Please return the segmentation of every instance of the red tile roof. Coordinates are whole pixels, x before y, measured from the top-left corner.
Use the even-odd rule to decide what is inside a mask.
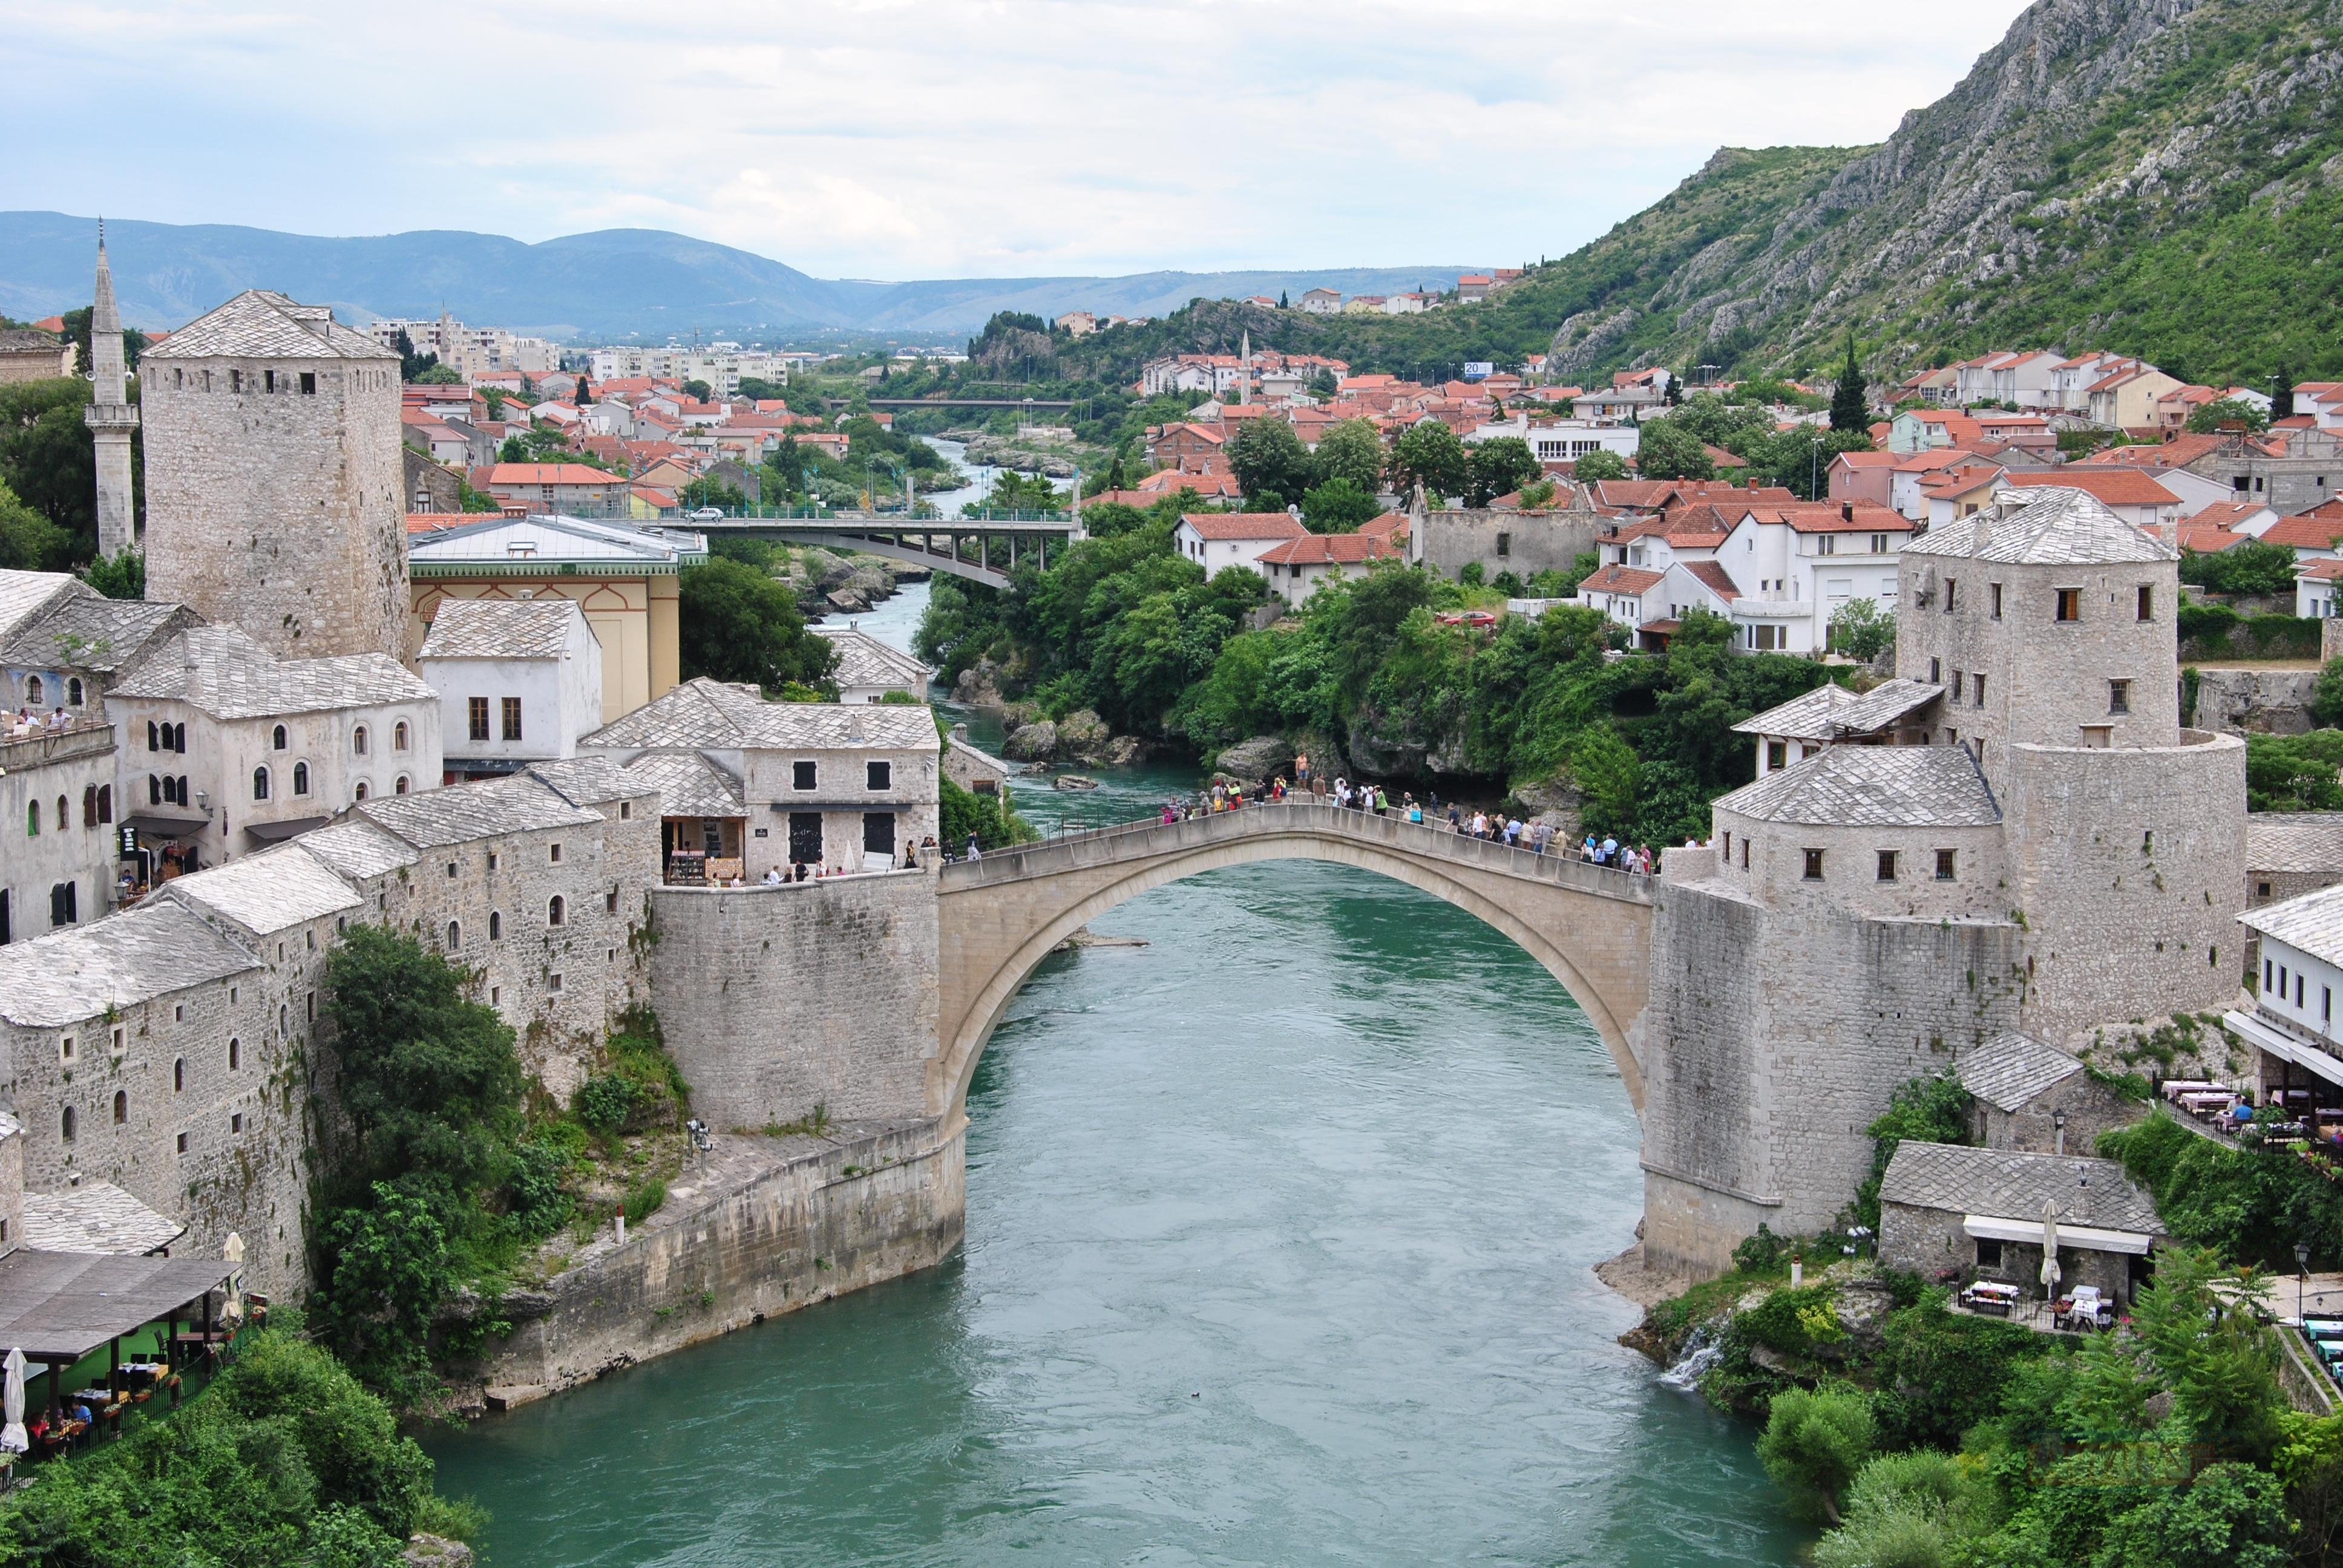
[[[2326,549],[2333,548],[2338,538],[2343,538],[2343,515],[2330,510],[2323,516],[2316,511],[2282,518],[2260,536],[2261,543],[2285,546],[2296,549]]]
[[[2107,505],[2177,505],[2178,498],[2147,473],[2121,468],[2082,471],[2062,469],[2011,474],[2006,482],[2013,488],[2056,487],[2081,489]]]
[[[1725,601],[1730,602],[1738,597],[1737,587],[1723,567],[1714,560],[1679,563],[1683,568]]]
[[[2092,454],[2082,459],[2078,467],[2130,467],[2151,471],[2184,466],[2219,449],[2223,444],[2220,436],[2210,434],[2181,434],[2165,442],[2117,446]]]
[[[1182,514],[1181,521],[1207,540],[1249,541],[1266,538],[1290,539],[1303,536],[1308,530],[1287,512],[1253,513],[1205,513]]]
[[[1301,566],[1309,565],[1347,565],[1401,558],[1399,550],[1387,535],[1360,533],[1328,535],[1305,534],[1263,554],[1260,558],[1263,564]]]
[[[2297,569],[2297,578],[2323,581],[2332,581],[2343,576],[2343,558],[2326,558],[2301,564]]]
[[[1581,582],[1581,595],[1590,592],[1617,593],[1639,597],[1663,579],[1665,573],[1618,565],[1605,567]]]
[[[620,482],[618,477],[586,465],[553,463],[498,463],[489,471],[488,481],[491,485],[611,485]]]
[[[1870,502],[1861,501],[1847,503],[1802,503],[1785,507],[1751,508],[1750,512],[1762,523],[1785,523],[1797,533],[1911,532],[1915,525],[1894,509]]]
[[[2184,552],[2202,554],[2220,553],[2248,541],[2248,536],[2233,532],[2217,524],[2190,519],[2182,521],[2177,527],[2178,545]]]

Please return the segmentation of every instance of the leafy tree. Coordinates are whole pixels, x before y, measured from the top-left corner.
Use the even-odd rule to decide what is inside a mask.
[[[693,378],[684,381],[682,389],[692,399],[702,402],[709,401],[712,397],[712,387],[703,379]],[[581,393],[585,384],[581,377]]]
[[[582,408],[588,406],[593,400],[593,388],[587,372],[582,369],[576,374],[571,400],[575,406]]]
[[[2250,539],[2218,552],[2188,552],[2183,556],[2180,570],[2181,581],[2217,593],[2245,595],[2292,594],[2296,584],[2294,551],[2288,547]]]
[[[1471,482],[1470,459],[1461,440],[1450,427],[1438,420],[1426,418],[1411,427],[1393,442],[1389,466],[1393,488],[1404,497],[1421,483],[1428,498],[1436,503],[1465,493]]]
[[[1257,504],[1267,495],[1299,498],[1313,482],[1314,471],[1310,455],[1290,423],[1272,416],[1247,420],[1228,446],[1229,467],[1248,497]]]
[[[417,384],[430,385],[463,385],[465,377],[452,367],[436,362],[422,368],[414,379]]]
[[[702,476],[689,482],[679,494],[679,502],[687,508],[716,507],[737,512],[748,506],[745,495],[738,486],[726,481]]]
[[[1830,407],[1830,427],[1834,431],[1867,433],[1871,419],[1866,395],[1866,383],[1857,362],[1854,339],[1851,333],[1847,341],[1845,360],[1834,388]]]
[[[733,559],[718,558],[684,570],[679,587],[682,670],[687,678],[705,675],[721,680],[753,683],[770,690],[793,681],[816,686],[827,681],[837,655],[829,642],[808,630],[793,597],[774,578]]]
[[[2293,379],[2289,368],[2282,367],[2275,377],[2270,419],[2274,422],[2293,417],[2295,411],[2295,394]]]
[[[143,553],[134,549],[126,548],[114,557],[100,557],[90,562],[81,574],[85,581],[106,598],[122,600],[139,600],[145,598],[146,573]]]
[[[488,418],[492,421],[501,421],[504,417],[504,405],[507,394],[500,387],[488,386],[478,389],[485,406]]]
[[[1944,1075],[1912,1078],[1892,1091],[1888,1109],[1865,1130],[1875,1148],[1872,1171],[1858,1190],[1855,1207],[1859,1221],[1868,1226],[1878,1226],[1878,1186],[1897,1148],[1904,1140],[1952,1144],[1966,1143],[1972,1100],[1956,1078]]]
[[[1716,469],[1700,437],[1680,422],[1678,415],[1644,421],[1639,435],[1637,470],[1643,478],[1712,480]]]
[[[1629,476],[1627,462],[1615,453],[1604,448],[1582,455],[1573,462],[1573,474],[1575,478],[1585,484],[1623,480]]]
[[[1301,501],[1304,524],[1312,532],[1325,534],[1353,532],[1380,513],[1374,496],[1361,490],[1350,478],[1338,476],[1302,494]]]
[[[2343,658],[2329,660],[2321,668],[2315,685],[2311,710],[2321,725],[2330,728],[2343,727]]]
[[[0,385],[0,483],[16,498],[70,536],[73,554],[93,553],[96,540],[94,445],[82,414],[92,395],[89,382],[68,377]]]
[[[500,447],[498,452],[498,462],[512,463],[530,461],[530,453],[521,436],[509,434]]]
[[[1337,422],[1324,431],[1313,454],[1320,482],[1346,478],[1362,492],[1373,498],[1383,488],[1385,456],[1382,433],[1371,419],[1354,418]]]
[[[2260,434],[2268,428],[2270,416],[2255,404],[2239,399],[2223,398],[2200,405],[2189,414],[2186,427],[2187,432],[2199,434],[2215,433],[2230,425],[2243,426],[2250,433]]]
[[[5,483],[0,483],[0,568],[43,571],[63,569],[73,551],[74,538],[67,531],[19,500]]]
[[[94,366],[92,343],[94,307],[85,306],[62,314],[65,335],[75,345],[78,367],[84,374],[88,374]],[[147,336],[134,329],[124,328],[122,334],[126,367],[134,373],[148,343]]]
[[[1848,1490],[1843,1527],[1826,1535],[1815,1551],[1816,1568],[1964,1568],[1970,1560],[1965,1548],[1989,1523],[1994,1502],[1985,1478],[1951,1453],[1924,1451],[1880,1455],[1865,1464]]]
[[[308,1302],[315,1332],[369,1385],[406,1403],[419,1398],[429,1385],[429,1334],[437,1309],[453,1295],[458,1282],[448,1254],[447,1231],[425,1197],[379,1181],[369,1187],[371,1202],[334,1207],[322,1211],[315,1241],[317,1283]]]
[[[2343,810],[2343,783],[2338,783],[2338,769],[2343,767],[2343,730],[2325,729],[2299,736],[2247,735],[2248,809],[2256,812],[2322,811]]]
[[[1504,437],[1476,444],[1469,453],[1467,498],[1470,505],[1485,508],[1493,498],[1522,489],[1543,471],[1526,442],[1519,437]]]
[[[1757,1442],[1758,1453],[1770,1477],[1787,1492],[1798,1510],[1839,1523],[1838,1500],[1874,1453],[1876,1442],[1875,1423],[1869,1400],[1858,1390],[1842,1383],[1812,1390],[1789,1388],[1775,1397],[1765,1429]]]
[[[439,365],[437,353],[417,353],[410,337],[403,327],[394,334],[391,347],[400,357],[402,382],[416,383],[424,370]]]
[[[2281,1568],[2290,1561],[2291,1525],[2280,1484],[2271,1474],[2240,1462],[2219,1462],[2199,1473],[2190,1486],[2164,1488],[2162,1497],[2117,1517],[2103,1537],[2097,1563],[2129,1568]]]
[[[1876,658],[1896,645],[1896,611],[1883,610],[1874,598],[1862,598],[1847,600],[1831,617],[1828,630],[1830,647],[1850,658],[1867,662]]]

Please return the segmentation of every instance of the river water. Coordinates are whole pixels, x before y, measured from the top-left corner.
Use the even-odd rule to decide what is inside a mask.
[[[967,1247],[942,1268],[789,1315],[430,1442],[444,1489],[489,1506],[488,1568],[618,1565],[1371,1564],[1789,1564],[1802,1543],[1753,1457],[1749,1438],[1614,1342],[1638,1314],[1588,1271],[1631,1240],[1641,1200],[1636,1121],[1604,1046],[1559,985],[1497,933],[1423,893],[1353,869],[1287,861],[1224,870],[1151,891],[1101,918],[1096,930],[1148,942],[1047,960],[993,1039],[969,1094]],[[1092,793],[1015,779],[1018,808],[1039,825],[1140,817],[1195,781],[1192,770],[1110,771]],[[926,592],[917,588],[857,619],[902,643]]]

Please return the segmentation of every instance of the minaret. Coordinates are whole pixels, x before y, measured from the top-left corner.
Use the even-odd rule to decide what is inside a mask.
[[[1241,335],[1241,364],[1240,405],[1250,405],[1252,377],[1252,358],[1250,344],[1249,328]]]
[[[91,327],[93,400],[85,409],[85,418],[93,434],[96,462],[96,511],[97,547],[100,556],[112,557],[136,547],[131,448],[133,433],[139,426],[139,409],[128,402],[121,327],[104,240],[101,218]]]

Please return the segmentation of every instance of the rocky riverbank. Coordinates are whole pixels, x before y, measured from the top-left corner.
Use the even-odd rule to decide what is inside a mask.
[[[841,555],[810,545],[792,553],[783,577],[809,618],[840,612],[860,613],[894,595],[902,582],[926,577],[924,568],[895,564],[875,557]]]

